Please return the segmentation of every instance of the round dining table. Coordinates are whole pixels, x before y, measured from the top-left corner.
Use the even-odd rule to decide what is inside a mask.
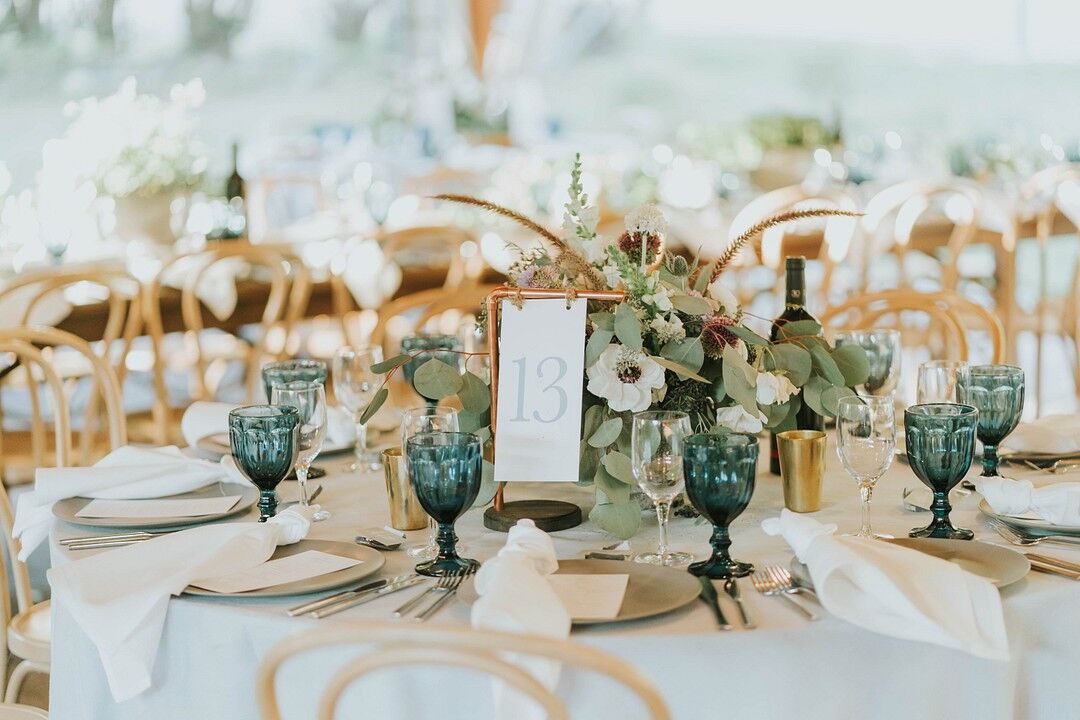
[[[637,621],[575,627],[569,639],[604,650],[631,664],[656,685],[676,719],[767,718],[792,719],[871,717],[880,720],[956,718],[1052,720],[1080,716],[1080,685],[1073,675],[1080,666],[1080,581],[1033,572],[1001,591],[1011,655],[1009,662],[988,661],[953,649],[875,634],[828,615],[812,623],[779,598],[758,595],[747,577],[738,582],[757,629],[721,631],[710,608],[700,600],[663,615]],[[317,628],[344,627],[359,619],[393,621],[390,613],[416,591],[403,591],[322,619],[287,616],[286,609],[311,598],[244,599],[182,596],[171,599],[149,691],[122,703],[113,703],[96,649],[60,602],[52,605],[51,716],[65,720],[257,719],[255,673],[268,649],[285,638]],[[425,667],[382,671],[349,689],[337,717],[463,720],[492,717],[490,680],[455,668]],[[309,538],[351,541],[362,528],[382,527],[390,521],[383,473],[347,471],[351,457],[319,458],[328,471],[319,501],[332,517],[311,527]],[[733,556],[759,565],[788,564],[793,556],[783,539],[764,534],[760,521],[777,516],[784,504],[780,479],[761,469],[750,507],[732,524]],[[278,674],[277,691],[284,718],[311,719],[324,682],[346,658],[369,650],[361,646],[318,650],[286,663]],[[605,679],[576,670],[563,670],[558,689],[575,718],[631,720],[645,715],[635,698]],[[919,485],[909,467],[897,461],[880,481],[873,499],[875,531],[901,536],[928,522],[929,513],[904,510],[902,490]],[[830,450],[821,510],[812,516],[851,533],[859,523],[859,493]],[[507,535],[484,528],[481,508],[472,509],[457,522],[461,554],[484,561],[504,545]],[[578,558],[616,542],[587,520],[581,526],[551,534],[559,559]],[[575,501],[587,512],[593,501],[593,489],[560,483],[512,485],[507,498],[559,498]],[[672,519],[671,546],[706,557],[710,525],[689,518]],[[975,530],[977,540],[1005,544],[979,512],[975,493],[958,497],[953,522]],[[428,623],[467,627],[475,592],[468,585]],[[58,539],[92,533],[55,519],[49,541],[53,566],[79,558],[80,554],[62,549]],[[401,549],[388,552],[379,578],[408,573],[415,562]],[[647,516],[631,543],[633,553],[656,548],[656,518]],[[1080,562],[1080,547],[1039,551]],[[737,617],[735,605],[720,591],[720,602],[729,618]],[[295,484],[282,483],[283,500],[296,495]],[[1036,481],[1060,479],[1048,474],[1024,473]],[[421,531],[409,533],[409,543],[425,537]],[[254,514],[231,521],[254,521]]]

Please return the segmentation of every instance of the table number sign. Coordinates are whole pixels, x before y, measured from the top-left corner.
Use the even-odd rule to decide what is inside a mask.
[[[568,304],[563,297],[515,303],[512,299],[502,299],[500,310],[501,321],[496,412],[495,480],[499,482],[535,481],[540,482],[575,482],[578,476],[584,370],[586,299],[575,299]]]

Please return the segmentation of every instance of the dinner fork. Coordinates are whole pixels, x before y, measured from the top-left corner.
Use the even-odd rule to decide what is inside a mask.
[[[416,623],[425,621],[432,616],[454,596],[465,579],[471,575],[473,571],[467,570],[463,570],[454,575],[449,588],[437,599],[424,610],[417,614],[413,619]]]
[[[1061,544],[1073,547],[1080,547],[1080,537],[1075,537],[1059,535],[1036,535],[1024,532],[1005,523],[995,518],[988,518],[990,525],[997,531],[999,535],[1013,545],[1024,546],[1033,546],[1044,542]]]
[[[452,588],[456,589],[467,573],[464,569],[459,569],[448,575],[438,578],[435,585],[429,587],[399,607],[392,613],[392,617],[397,618],[403,617],[417,607],[427,598],[433,596],[439,596],[433,605],[441,600]]]
[[[796,586],[793,579],[785,568],[778,566],[768,566],[753,573],[751,580],[755,590],[764,595],[782,598],[792,605],[811,620],[818,620],[819,616],[796,600],[792,595],[810,591]]]

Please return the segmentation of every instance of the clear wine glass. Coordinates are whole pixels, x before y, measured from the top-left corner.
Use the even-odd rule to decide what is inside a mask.
[[[632,421],[631,447],[633,472],[640,488],[654,501],[659,525],[659,539],[657,552],[640,554],[634,557],[636,562],[671,566],[686,565],[694,559],[691,554],[683,552],[671,552],[668,547],[667,527],[672,501],[684,488],[683,452],[686,438],[692,434],[689,416],[686,412],[647,411],[634,414]]]
[[[400,436],[401,446],[404,452],[408,445],[408,440],[415,435],[422,433],[457,432],[459,428],[457,410],[445,407],[431,407],[425,406],[408,409],[403,412],[400,427]],[[439,551],[437,540],[437,527],[435,521],[429,515],[428,526],[428,537],[421,543],[411,545],[405,549],[409,556],[421,560],[429,560],[435,558]]]
[[[355,446],[354,451],[356,459],[350,470],[377,470],[381,468],[381,459],[378,453],[368,448],[366,423],[361,423],[360,419],[364,410],[374,397],[380,385],[382,376],[372,370],[372,366],[383,361],[382,347],[377,346],[360,348],[346,347],[341,348],[335,353],[333,361],[333,386],[335,398],[353,415],[355,424]]]
[[[327,430],[327,406],[324,385],[320,382],[300,380],[274,385],[271,394],[271,404],[277,406],[293,406],[299,411],[298,442],[298,450],[295,469],[299,492],[299,504],[305,508],[309,505],[307,483],[310,466],[322,449]],[[329,519],[330,513],[318,506],[312,518],[316,521]]]
[[[860,395],[879,396],[889,396],[894,392],[900,380],[902,352],[900,332],[894,329],[876,329],[851,331],[838,333],[835,338],[835,345],[839,347],[845,345],[857,345],[866,352],[870,371],[866,382],[855,389]]]
[[[918,372],[916,398],[917,404],[957,403],[957,379],[962,368],[966,367],[967,363],[960,361],[938,360],[921,363]]]
[[[837,453],[846,470],[857,482],[862,501],[862,526],[855,536],[870,538],[883,537],[875,534],[871,528],[870,505],[873,488],[878,480],[889,468],[893,458],[896,440],[896,426],[893,400],[891,395],[882,397],[874,396],[848,396],[840,399],[836,421],[837,427]]]

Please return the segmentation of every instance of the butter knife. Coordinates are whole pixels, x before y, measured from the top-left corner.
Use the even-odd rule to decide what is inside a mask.
[[[371,592],[392,583],[405,579],[405,576],[379,580],[360,585],[350,590],[341,591],[321,599],[305,603],[292,608],[287,611],[289,616],[301,615],[354,596],[361,593]]]
[[[358,605],[366,603],[388,594],[416,585],[428,579],[422,576],[416,576],[390,584],[376,590],[352,597],[346,598],[336,603],[310,613],[315,619],[321,619]]]
[[[739,611],[741,617],[741,621],[744,629],[754,629],[756,626],[751,619],[745,604],[741,597],[741,593],[739,587],[735,578],[728,578],[724,584],[724,589],[726,593],[735,603]]]
[[[719,605],[717,593],[710,579],[706,577],[700,577],[699,581],[702,587],[701,598],[712,610],[715,616],[721,630],[732,630],[733,626],[728,622],[722,610]]]

